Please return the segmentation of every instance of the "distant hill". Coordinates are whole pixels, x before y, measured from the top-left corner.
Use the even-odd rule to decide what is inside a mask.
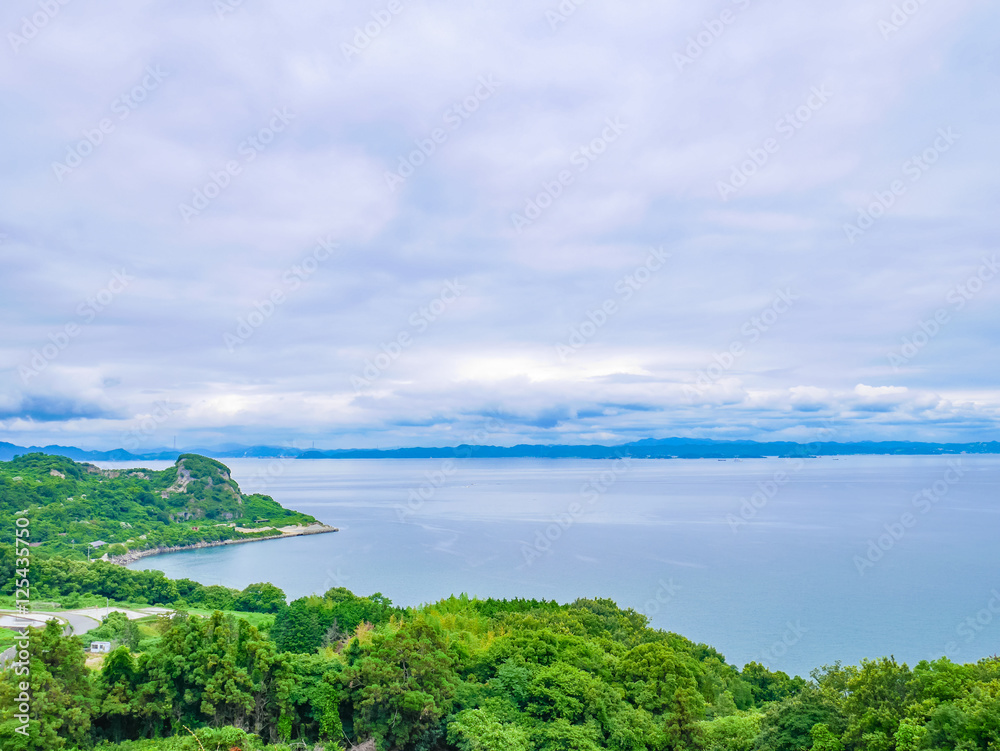
[[[924,455],[969,453],[1000,454],[1000,442],[960,444],[942,444],[899,442],[854,442],[850,443],[820,442],[804,444],[789,442],[718,441],[674,438],[659,440],[648,439],[616,446],[588,445],[584,446],[562,445],[519,445],[511,447],[461,445],[453,448],[407,448],[387,450],[334,450],[330,451],[308,450],[299,454],[299,458],[519,458],[577,458],[606,459],[627,456],[634,458],[745,458],[776,456],[904,455]]]
[[[221,458],[262,458],[289,457],[299,459],[420,458],[580,458],[603,459],[627,456],[638,458],[747,458],[777,456],[910,455],[967,454],[1000,454],[1000,442],[946,443],[908,442],[904,441],[820,442],[800,443],[790,442],[723,441],[683,438],[641,440],[613,446],[597,445],[535,445],[523,444],[511,447],[495,446],[418,447],[389,449],[361,449],[307,450],[261,445],[248,447],[230,445],[223,447],[195,449],[196,453]],[[131,453],[122,449],[107,451],[88,451],[73,447],[53,446],[27,448],[0,442],[0,461],[30,453],[64,456],[80,461],[173,461],[184,453],[170,448],[140,453]]]
[[[171,468],[157,471],[144,469],[106,470],[61,456],[33,453],[0,463],[0,535],[13,540],[15,519],[23,516],[29,520],[29,542],[43,552],[82,559],[147,551],[157,548],[250,539],[281,534],[277,527],[319,524],[314,517],[285,509],[266,494],[243,495],[224,463],[196,454],[182,454]]]
[[[110,451],[90,451],[72,447],[53,445],[42,447],[24,447],[5,442],[0,442],[0,461],[8,461],[16,456],[34,453],[40,453],[50,455],[62,456],[79,461],[129,461],[140,457],[122,449],[118,449]],[[179,454],[175,451],[174,459]]]

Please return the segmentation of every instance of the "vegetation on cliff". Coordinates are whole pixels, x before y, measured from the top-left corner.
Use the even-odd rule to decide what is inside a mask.
[[[0,539],[12,540],[17,517],[30,519],[29,539],[34,552],[84,560],[164,547],[254,538],[277,534],[276,528],[289,525],[305,525],[318,523],[314,517],[285,509],[268,495],[242,493],[224,463],[190,453],[180,456],[174,466],[160,471],[141,469],[103,470],[95,466],[56,456],[31,453],[0,464]],[[240,528],[261,530],[243,533]]]

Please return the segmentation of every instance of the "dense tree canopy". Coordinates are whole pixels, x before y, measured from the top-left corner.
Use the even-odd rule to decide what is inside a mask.
[[[259,627],[221,610],[203,619],[180,612],[142,627],[155,633],[137,641],[121,617],[108,617],[97,632],[120,644],[96,671],[85,667],[82,642],[52,625],[30,636],[31,718],[24,736],[12,710],[21,680],[10,669],[0,677],[0,739],[3,749],[89,749],[107,743],[123,751],[213,748],[261,749],[266,744],[322,744],[327,750],[374,737],[380,749],[486,751],[582,750],[643,751],[830,751],[988,749],[1000,748],[1000,658],[959,666],[944,658],[910,667],[889,658],[816,670],[808,682],[750,663],[740,670],[709,647],[648,627],[644,616],[605,600],[580,600],[568,605],[526,600],[504,601],[454,597],[417,609],[398,609],[381,595],[357,596],[341,587],[285,605],[281,592],[262,584],[230,595],[231,602],[251,602],[265,611],[277,603],[277,614]],[[167,590],[192,594],[194,584],[164,581]]]

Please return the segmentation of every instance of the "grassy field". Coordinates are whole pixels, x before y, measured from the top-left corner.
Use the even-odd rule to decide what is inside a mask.
[[[235,617],[247,621],[252,625],[258,628],[269,629],[274,620],[274,614],[268,614],[256,613],[233,611],[222,611]],[[186,611],[193,615],[204,617],[211,615],[215,611],[196,608],[191,608]]]
[[[47,610],[58,609],[59,603],[48,601],[31,601],[30,605],[33,610]],[[16,610],[16,602],[14,596],[10,595],[0,595],[0,609],[12,610]]]
[[[19,634],[17,632],[4,628],[0,628],[0,653],[13,645],[15,641],[19,638]]]
[[[56,601],[31,601],[31,610],[39,612],[54,612],[92,608],[104,608],[109,605],[112,609],[116,608],[140,611],[152,608],[168,608],[161,605],[151,605],[147,602],[109,601],[105,598],[92,595],[83,595],[68,600]],[[273,620],[273,614],[252,613],[236,611],[224,611],[246,620],[256,626],[269,620]],[[16,611],[16,605],[14,596],[0,595],[0,610]],[[205,616],[212,614],[212,609],[194,608],[188,608],[186,611],[194,615]]]

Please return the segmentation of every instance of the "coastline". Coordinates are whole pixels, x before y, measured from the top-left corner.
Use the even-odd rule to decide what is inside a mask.
[[[115,556],[106,556],[101,559],[118,566],[126,566],[143,558],[163,554],[221,546],[239,544],[278,539],[283,539],[300,536],[338,532],[339,528],[321,524],[315,524],[304,527],[288,527],[280,528],[281,533],[272,535],[251,538],[203,542],[188,545],[170,546],[162,546],[143,550],[131,551],[123,555]]]

